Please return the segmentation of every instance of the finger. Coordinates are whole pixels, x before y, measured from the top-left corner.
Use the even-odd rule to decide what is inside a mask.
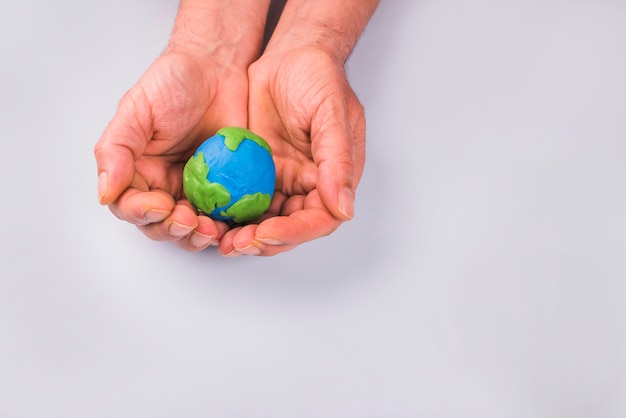
[[[255,232],[258,225],[247,225],[247,226],[236,228],[231,230],[226,233],[220,242],[218,248],[221,254],[227,257],[235,257],[243,255],[272,256],[290,250],[296,245],[281,245],[267,244],[257,240]]]
[[[172,210],[170,215],[161,222],[150,223],[143,225],[138,225],[138,227],[145,235],[154,240],[159,241],[175,241],[180,240],[190,235],[198,225],[197,215],[189,207],[182,205],[176,205]]]
[[[336,218],[325,209],[315,208],[310,208],[297,211],[288,216],[279,216],[267,219],[257,226],[254,239],[266,245],[283,246],[281,245],[292,246],[299,245],[330,234],[336,230],[342,222]],[[240,245],[244,243],[236,242]]]
[[[288,216],[297,211],[304,209],[307,200],[305,196],[299,195],[295,195],[288,198],[284,203],[281,208],[280,213],[281,215]]]
[[[224,255],[230,257],[242,255],[261,255],[262,249],[255,241],[255,232],[257,225],[255,224],[249,224],[251,225],[242,226],[234,228],[227,232],[222,239],[218,247],[219,251]]]
[[[160,222],[164,221],[171,213],[175,206],[175,202],[171,195],[161,190],[147,191],[140,190],[136,188],[129,188],[122,194],[118,200],[109,205],[110,210],[120,219],[124,220],[136,225],[143,225]]]
[[[101,204],[109,204],[115,201],[133,181],[135,173],[135,162],[142,153],[152,134],[150,108],[145,97],[135,90],[131,90],[122,98],[114,115],[94,148],[94,154],[96,159],[98,174],[98,197]]]
[[[311,137],[313,157],[318,167],[317,189],[322,200],[326,206],[335,217],[342,220],[350,220],[354,215],[355,167],[355,150],[354,145],[364,143],[364,138],[355,138],[355,135],[365,135],[360,130],[355,132],[349,118],[349,111],[345,102],[340,100],[323,105],[318,116],[322,121],[315,121],[312,126]],[[357,101],[350,104],[357,107],[357,113],[362,112],[362,107]]]
[[[234,229],[226,233],[219,245],[219,252],[226,256],[244,255],[242,254],[269,256],[284,252],[306,242],[328,235],[337,229],[342,222],[323,209],[318,208],[314,209],[304,209],[287,216],[278,216],[267,219],[257,225],[248,225],[244,227]]]
[[[197,217],[198,226],[186,237],[175,242],[176,244],[183,249],[188,251],[195,252],[200,251],[212,245],[218,245],[220,239],[228,230],[228,225],[222,222],[215,221],[207,216],[201,215]]]

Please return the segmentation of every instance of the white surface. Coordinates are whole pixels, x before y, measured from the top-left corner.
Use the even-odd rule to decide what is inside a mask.
[[[357,198],[356,219],[329,236],[277,257],[224,259],[214,252],[187,254],[167,244],[152,242],[96,204],[96,177],[92,149],[118,100],[166,44],[176,7],[175,0],[94,2],[26,0],[0,4],[0,114],[3,137],[0,170],[3,186],[0,297],[0,418],[47,417],[286,417],[623,418],[626,412],[626,2],[615,0],[445,1],[384,1],[349,62],[350,76],[368,114],[368,164]]]

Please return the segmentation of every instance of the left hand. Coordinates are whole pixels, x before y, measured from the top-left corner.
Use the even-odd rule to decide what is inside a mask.
[[[233,228],[222,237],[219,244],[219,252],[229,256],[245,254],[270,256],[289,250],[303,243],[332,233],[345,221],[354,217],[354,195],[363,170],[365,159],[365,127],[364,110],[348,82],[343,62],[320,48],[305,46],[285,51],[268,51],[249,68],[249,128],[267,140],[272,148],[277,172],[276,190],[270,208],[258,223]]]

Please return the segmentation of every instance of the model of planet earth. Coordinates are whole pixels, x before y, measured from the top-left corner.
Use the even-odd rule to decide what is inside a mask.
[[[274,193],[276,176],[271,149],[265,140],[247,129],[236,127],[221,128],[214,136],[204,141],[185,165],[183,173],[183,186],[186,197],[198,211],[216,220],[244,223],[258,219],[268,208]]]

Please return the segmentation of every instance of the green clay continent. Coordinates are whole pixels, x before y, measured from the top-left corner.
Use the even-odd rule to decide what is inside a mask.
[[[238,127],[226,127],[218,130],[216,134],[224,137],[224,143],[227,148],[232,151],[236,151],[239,146],[244,139],[250,140],[266,150],[272,155],[271,148],[263,138],[246,129]]]
[[[220,213],[223,216],[231,217],[236,223],[241,223],[253,220],[261,216],[266,211],[270,204],[271,200],[271,195],[262,193],[257,193],[245,195],[240,199],[224,211]]]
[[[209,172],[209,168],[205,160],[203,153],[199,152],[198,154],[190,158],[184,168],[183,175],[183,186],[185,194],[190,202],[199,210],[207,214],[211,213],[217,207],[225,206],[229,203],[231,198],[230,194],[226,188],[220,184],[210,182],[207,178]]]

